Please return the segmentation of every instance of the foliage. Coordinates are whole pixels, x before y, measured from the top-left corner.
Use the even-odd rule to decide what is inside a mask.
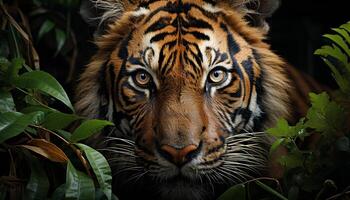
[[[266,130],[267,133],[275,138],[275,140],[270,149],[270,154],[274,153],[278,149],[283,149],[287,151],[277,159],[284,168],[284,175],[281,181],[282,185],[282,189],[276,186],[272,188],[258,180],[249,181],[248,183],[255,183],[268,192],[276,199],[286,199],[290,200],[303,199],[314,199],[318,200],[323,199],[347,199],[350,192],[350,125],[349,127],[350,118],[350,21],[338,28],[331,29],[337,34],[327,34],[323,36],[332,42],[328,45],[326,45],[315,51],[315,54],[320,56],[331,70],[333,76],[339,87],[331,97],[325,92],[319,94],[309,93],[311,105],[308,111],[306,117],[299,120],[297,124],[293,126],[289,125],[285,119],[279,119],[275,127]],[[229,190],[222,196],[218,199],[235,199],[239,200],[250,199],[260,199],[258,198],[248,198],[241,195],[251,191],[239,184]],[[267,181],[263,177],[262,181]]]
[[[102,154],[90,147],[79,142],[93,135],[112,123],[102,120],[88,120],[75,114],[69,96],[61,85],[72,80],[78,55],[78,40],[85,31],[79,30],[79,38],[73,26],[80,0],[16,0],[21,3],[5,4],[0,1],[0,148],[0,199],[21,199],[25,197],[29,199],[63,199],[67,198],[78,199],[116,199],[111,186],[112,179],[110,167]],[[310,94],[311,106],[306,116],[292,127],[286,120],[280,119],[275,127],[266,131],[276,139],[270,148],[271,154],[278,149],[285,149],[287,153],[279,158],[279,162],[285,169],[283,178],[279,181],[275,179],[263,177],[233,186],[219,197],[220,200],[233,199],[243,200],[248,199],[280,199],[284,200],[307,199],[346,199],[345,195],[349,194],[350,166],[349,116],[350,110],[350,49],[350,22],[332,30],[336,33],[323,36],[332,42],[318,49],[315,54],[321,57],[331,70],[340,89],[330,96],[326,93]],[[40,59],[35,47],[44,45],[45,55],[51,59],[65,60],[68,69],[69,73],[61,80],[61,84],[49,73],[38,70],[51,68],[44,65],[40,67]],[[16,6],[24,5],[21,10]],[[27,14],[21,13],[27,8]]]
[[[106,126],[114,125],[110,122],[101,120],[89,120],[75,114],[74,109],[66,92],[57,80],[49,73],[39,70],[39,63],[34,61],[38,58],[29,33],[25,31],[10,14],[7,7],[0,1],[0,13],[2,26],[1,33],[8,40],[1,39],[0,64],[0,156],[1,160],[0,173],[0,199],[45,199],[49,198],[56,199],[116,199],[111,190],[112,179],[111,170],[104,156],[92,148],[79,142],[102,130]],[[38,40],[55,28],[57,41],[57,52],[61,51],[67,34],[51,22],[45,21],[40,28]],[[69,4],[77,1],[54,1],[51,3],[62,4]],[[66,110],[66,113],[58,110]],[[40,0],[35,3],[41,4]]]

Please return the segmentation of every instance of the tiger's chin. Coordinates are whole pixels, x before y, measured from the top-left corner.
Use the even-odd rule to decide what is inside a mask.
[[[154,177],[145,177],[140,181],[139,179],[138,183],[130,183],[125,185],[121,187],[119,191],[116,191],[117,195],[121,200],[126,199],[132,199],[167,200],[211,200],[216,198],[218,194],[229,187],[218,184],[210,184],[206,182],[202,182],[198,180],[189,179],[183,176],[179,175],[178,176],[165,180],[161,181],[157,181]]]
[[[163,185],[160,185],[159,191],[158,193],[159,199],[166,199],[177,200],[181,199],[190,200],[190,199],[195,200],[201,200],[212,199],[214,198],[212,189],[209,189],[209,186],[203,183],[191,182],[188,180],[180,177],[170,181]]]

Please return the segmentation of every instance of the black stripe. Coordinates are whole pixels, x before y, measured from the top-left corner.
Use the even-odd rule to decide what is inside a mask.
[[[170,35],[174,35],[178,32],[175,31],[173,32],[164,32],[156,35],[152,37],[150,41],[151,43],[156,42],[157,42],[164,39],[166,36]]]
[[[183,31],[183,34],[191,34],[195,37],[200,40],[208,40],[210,39],[209,36],[206,35],[206,34],[196,31]]]
[[[242,61],[241,64],[244,68],[248,76],[251,83],[253,84],[254,75],[253,66],[252,58],[250,55],[246,60]]]
[[[193,70],[196,74],[200,73],[200,69],[199,71],[200,67],[201,69],[200,64],[199,65],[193,62],[194,61],[190,59],[187,54],[184,54],[184,58],[189,64],[192,68]]]
[[[204,2],[214,5],[216,5],[216,1],[214,0],[203,0]]]
[[[229,52],[231,55],[232,56],[239,52],[241,50],[238,44],[234,39],[232,35],[225,24],[224,23],[220,23],[220,27],[227,33],[227,40],[229,47]]]
[[[191,49],[190,52],[192,56],[193,56],[196,62],[199,67],[199,69],[203,69],[201,68],[202,64],[201,66],[202,62],[202,59],[199,54],[195,54],[195,51],[194,53]]]
[[[241,96],[241,87],[239,87],[237,91],[238,92],[232,93],[224,92],[227,94],[232,98],[237,98]],[[236,80],[233,76],[230,83],[231,84],[228,84],[225,86],[217,90],[220,91],[225,91],[225,89],[226,89],[232,86],[232,85]]]
[[[137,65],[144,66],[144,64],[138,59],[132,56],[128,58],[128,62],[132,64],[133,65]]]
[[[220,63],[225,61],[229,58],[228,57],[227,53],[221,53],[220,55],[220,59],[216,62]]]
[[[262,112],[261,113],[260,117],[255,117],[253,120],[254,124],[253,129],[255,131],[261,131],[263,128],[263,123],[266,121],[268,117],[265,111],[265,107],[262,100],[263,100],[265,93],[264,88],[262,84],[262,82],[264,79],[264,69],[262,64],[261,63],[261,55],[259,55],[257,51],[253,49],[253,56],[255,60],[260,67],[261,68],[260,77],[257,77],[256,81],[255,79],[255,84],[257,96],[257,104]]]
[[[187,22],[185,19],[182,23],[182,24],[184,28],[189,28],[191,27],[196,28],[200,28],[213,30],[213,28],[210,24],[203,20],[194,18],[195,17],[189,16],[187,18]]]
[[[163,71],[162,69],[162,73],[164,76],[165,79],[166,77],[166,76],[169,72],[172,68],[173,69],[174,66],[176,61],[176,56],[177,52],[173,52],[170,57],[168,64],[167,63],[166,68],[165,66]]]
[[[149,8],[149,5],[155,2],[160,1],[158,0],[148,0],[146,1],[141,1],[137,7],[138,8],[142,7],[147,8]],[[133,2],[132,4],[134,4]]]
[[[200,12],[208,18],[215,21],[219,20],[217,18],[217,14],[213,13],[210,12],[197,5],[193,4],[191,4],[191,7],[194,8],[198,9]],[[221,12],[217,12],[218,14],[222,14]]]
[[[131,40],[133,32],[134,32],[134,28],[133,31],[132,29],[126,38],[122,40],[122,42],[120,46],[121,46],[119,50],[118,55],[121,59],[126,59],[128,56],[128,48],[127,48],[129,44],[130,39]]]
[[[148,32],[152,32],[163,29],[164,28],[168,25],[170,25],[166,22],[171,20],[171,18],[169,17],[161,17],[161,18],[156,21],[156,22],[151,25],[146,29],[145,34],[150,33]]]
[[[176,41],[170,41],[172,42],[168,42],[164,44],[161,48],[159,57],[158,61],[158,65],[160,69],[163,65],[164,59],[165,56],[164,55],[164,49],[167,47],[169,47],[169,49],[174,46],[176,45]]]
[[[168,2],[165,6],[161,7],[158,8],[149,14],[145,20],[144,23],[148,23],[151,19],[155,15],[161,11],[170,12],[168,13],[174,14],[182,12],[184,9],[188,9],[186,6],[186,8],[184,7],[171,2]]]
[[[183,44],[185,47],[189,47],[191,44],[194,48],[195,46],[195,48],[197,52],[197,54],[196,54],[191,50],[191,52],[195,55],[196,55],[196,61],[197,59],[197,58],[201,61],[199,62],[197,61],[199,63],[202,63],[203,59],[203,56],[200,49],[199,48],[197,43],[193,43],[185,40],[184,39]]]
[[[240,48],[234,39],[232,35],[229,31],[227,27],[224,23],[220,23],[220,27],[227,33],[227,40],[229,51],[230,57],[233,63],[232,68],[236,70],[236,72],[239,76],[243,82],[243,87],[245,84],[244,77],[242,72],[238,65],[237,61],[234,56],[240,51]],[[245,88],[241,88],[241,90],[243,89]],[[241,92],[240,90],[240,94],[241,96]],[[244,100],[244,95],[243,98]]]
[[[247,122],[250,118],[252,114],[252,110],[251,112],[248,108],[241,108],[243,107],[236,109],[233,115],[231,116],[233,117],[232,120],[234,121],[237,115],[241,115],[242,116],[242,120],[241,122],[247,123]]]
[[[254,76],[253,65],[252,58],[249,56],[247,60],[242,61],[241,64],[245,70],[245,71],[249,78],[249,82],[251,87],[250,92],[248,98],[249,98],[249,102],[248,106],[250,104],[251,94],[252,96],[253,85],[255,84],[254,81]]]
[[[145,24],[149,22],[154,16],[155,15],[161,11],[163,11],[168,12],[172,14],[187,13],[191,8],[195,8],[197,9],[204,15],[209,19],[217,21],[217,16],[213,13],[207,11],[201,7],[197,5],[188,3],[182,4],[181,0],[180,2],[179,0],[178,4],[169,2],[165,6],[157,8],[157,9],[150,13],[144,21]]]

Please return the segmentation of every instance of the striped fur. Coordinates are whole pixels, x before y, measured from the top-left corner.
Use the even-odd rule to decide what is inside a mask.
[[[287,65],[281,58],[272,52],[263,40],[267,27],[249,25],[246,18],[249,8],[246,1],[176,0],[151,0],[149,1],[118,1],[120,13],[114,18],[110,16],[113,11],[105,12],[103,19],[108,21],[108,27],[104,35],[97,38],[98,51],[82,75],[78,86],[76,108],[80,114],[93,118],[107,119],[115,123],[117,127],[104,131],[95,141],[109,160],[115,174],[115,191],[122,197],[129,199],[135,198],[141,193],[151,199],[210,199],[229,186],[256,176],[263,175],[266,171],[269,140],[261,131],[274,124],[279,117],[290,118],[290,95],[293,89],[287,75]],[[190,147],[195,149],[180,159],[187,159],[179,165],[177,157],[173,157],[172,151],[180,151]],[[98,5],[115,5],[108,1],[97,0]],[[217,83],[211,78],[221,74],[222,79]],[[262,4],[264,12],[268,13],[267,8]],[[128,191],[140,191],[140,193],[128,193]],[[144,86],[137,80],[146,81]]]

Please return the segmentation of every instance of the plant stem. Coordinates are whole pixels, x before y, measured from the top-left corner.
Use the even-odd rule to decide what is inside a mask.
[[[263,189],[279,198],[279,199],[284,200],[288,200],[288,199],[273,189],[267,185],[263,183],[258,180],[255,180],[255,183]]]
[[[15,33],[13,29],[12,25],[10,25],[10,30],[12,38],[14,43],[15,51],[15,56],[16,58],[20,58],[21,56],[21,55],[18,45],[18,41],[17,41]]]
[[[83,156],[81,150],[74,146],[74,144],[70,144],[69,146],[71,147],[76,154],[83,165],[86,171],[90,178],[91,177],[93,176],[91,174],[87,163],[88,163],[84,157]]]
[[[44,104],[39,100],[34,97],[35,96],[22,89],[18,87],[15,88],[17,89],[25,94],[29,96],[36,102],[42,106],[50,110],[56,110]]]
[[[31,127],[39,129],[51,134],[54,135],[61,140],[67,145],[70,145],[69,141],[68,141],[64,138],[58,134],[52,131],[41,126],[35,125],[28,125]]]

